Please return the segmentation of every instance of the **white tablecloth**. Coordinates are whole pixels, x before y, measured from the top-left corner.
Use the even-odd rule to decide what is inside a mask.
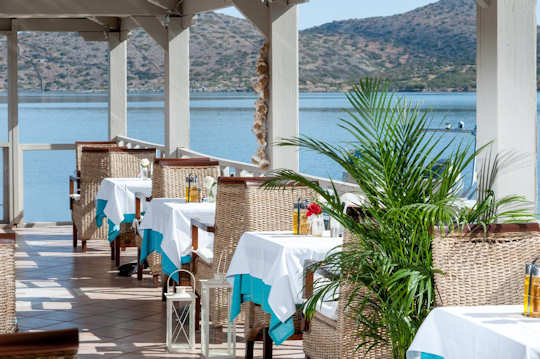
[[[296,304],[302,304],[304,262],[308,260],[319,261],[324,259],[330,251],[342,244],[342,238],[302,236],[293,235],[292,232],[247,232],[242,235],[230,264],[226,277],[232,282],[234,276],[240,274],[248,274],[263,281],[267,285],[271,287],[268,299],[269,305],[278,319],[283,322],[292,316],[296,311]]]
[[[97,199],[108,201],[104,209],[104,213],[110,221],[117,225],[119,225],[123,220],[125,214],[135,214],[135,193],[140,192],[145,194],[145,196],[150,196],[152,191],[152,180],[136,178],[107,178],[102,181],[97,194]],[[144,205],[144,200],[140,202]]]
[[[153,199],[150,203],[150,216],[146,213],[139,228],[141,235],[146,228],[160,233],[163,237],[161,248],[163,252],[177,268],[180,268],[182,257],[191,254],[192,247],[191,232],[191,218],[197,218],[206,223],[213,225],[215,216],[215,203],[187,203],[182,199]],[[199,230],[199,247],[206,249],[207,252],[213,253],[213,233],[209,233]]]
[[[475,358],[480,359],[503,359],[518,358],[535,359],[540,358],[540,319],[523,317],[523,305],[515,306],[446,307],[435,308],[424,321],[407,353],[407,359],[421,358],[421,352],[437,355],[447,359]]]

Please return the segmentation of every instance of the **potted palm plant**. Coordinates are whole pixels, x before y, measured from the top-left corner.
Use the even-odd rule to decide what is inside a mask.
[[[395,358],[403,358],[420,325],[435,303],[434,275],[439,271],[433,266],[432,251],[433,227],[464,228],[468,224],[482,222],[483,226],[502,221],[530,221],[532,217],[523,198],[515,196],[495,200],[487,182],[476,190],[479,201],[469,208],[464,204],[462,174],[484,148],[476,150],[460,143],[443,144],[441,134],[429,132],[431,115],[412,103],[389,92],[386,84],[378,80],[366,79],[359,82],[346,96],[354,109],[348,112],[349,118],[340,120],[339,126],[354,137],[356,142],[341,146],[306,136],[282,140],[278,146],[296,146],[304,150],[314,151],[336,161],[358,186],[363,202],[359,203],[362,220],[358,222],[346,214],[338,191],[335,186],[328,190],[293,171],[284,169],[275,171],[273,179],[265,184],[270,187],[278,186],[285,181],[293,181],[309,187],[320,195],[320,204],[325,212],[343,225],[349,235],[341,250],[330,255],[311,269],[325,268],[326,272],[335,273],[330,280],[316,281],[314,293],[305,305],[306,316],[313,316],[322,300],[339,300],[341,309],[337,318],[344,323],[335,325],[336,331],[348,338],[337,338],[333,349],[325,348],[327,357],[351,357],[362,354],[368,357],[379,357],[388,352]],[[317,358],[316,350],[311,353],[309,336],[305,336],[305,350],[312,359]],[[321,346],[321,337],[312,344]]]

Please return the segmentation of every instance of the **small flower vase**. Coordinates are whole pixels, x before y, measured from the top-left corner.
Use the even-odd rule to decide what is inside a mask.
[[[313,236],[322,237],[325,229],[324,220],[323,216],[321,215],[311,215],[308,220],[310,222],[311,228],[311,233]]]
[[[140,165],[140,167],[139,178],[144,179],[148,179],[150,178],[149,171],[149,167],[147,166]]]

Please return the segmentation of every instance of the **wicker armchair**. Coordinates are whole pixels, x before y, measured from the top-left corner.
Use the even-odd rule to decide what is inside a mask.
[[[223,268],[227,269],[242,234],[248,231],[292,231],[292,212],[294,204],[299,199],[314,199],[314,194],[309,188],[297,186],[285,189],[264,189],[260,185],[269,178],[245,177],[219,177],[218,184],[216,207],[214,245],[214,258],[213,263],[208,263],[195,253],[192,262],[192,269],[198,284],[200,279],[209,279],[213,277],[217,269],[217,258],[221,258],[221,263],[226,263]],[[252,352],[255,339],[261,337],[261,333],[269,326],[270,316],[258,306],[250,302],[243,303],[243,313],[245,317],[245,334],[248,345],[248,357]],[[228,320],[228,308],[224,306],[219,308],[211,308],[214,312],[213,318],[220,318],[224,321]],[[294,322],[299,332],[301,327],[299,319]],[[200,294],[200,283],[196,289]]]
[[[340,359],[359,358],[376,359],[393,357],[391,347],[381,346],[376,346],[369,352],[363,347],[356,350],[361,341],[355,334],[358,325],[353,317],[353,314],[348,303],[348,299],[352,289],[346,285],[339,288],[340,295],[337,305],[336,318],[331,318],[319,312],[315,313],[311,320],[306,326],[303,337],[303,345],[306,358],[313,359]],[[310,297],[313,293],[313,273],[307,273],[305,276],[305,297]],[[344,243],[352,240],[351,233],[345,230]],[[321,275],[326,276],[326,273],[320,273]]]
[[[68,329],[64,330],[36,332],[0,335],[0,357],[6,359],[66,359],[77,358],[77,353],[79,344],[78,329]]]
[[[16,296],[15,273],[15,233],[2,233],[0,236],[0,334],[7,334],[16,332],[17,328],[16,313]]]
[[[207,175],[217,179],[220,173],[219,162],[210,160],[209,158],[188,158],[184,159],[155,159],[154,163],[152,179],[152,198],[185,198],[186,177],[192,174],[197,175],[201,182]],[[158,252],[153,252],[146,258],[153,277],[154,288],[159,285],[159,277],[161,273],[161,256]],[[138,250],[138,263],[140,263],[140,251],[142,244],[142,239],[137,234],[136,238]],[[136,204],[136,214],[140,217],[141,209],[139,200]],[[140,281],[142,278],[142,266],[138,266],[138,271],[137,276]],[[202,187],[202,195],[206,197],[206,188]]]
[[[480,226],[462,231],[455,231],[447,234],[436,232],[432,241],[433,261],[433,268],[442,270],[443,274],[435,274],[436,298],[436,305],[444,306],[513,305],[523,303],[524,285],[524,265],[531,262],[536,257],[540,256],[540,227],[536,222],[525,224],[505,224],[489,226],[487,232]]]
[[[119,178],[136,177],[139,172],[141,159],[146,158],[153,160],[156,155],[156,149],[128,149],[124,147],[111,147],[107,148],[101,147],[83,147],[81,165],[81,198],[73,203],[73,217],[77,232],[82,242],[82,250],[86,252],[86,241],[98,239],[107,240],[108,228],[106,223],[98,228],[95,221],[96,213],[95,201],[100,184],[104,178]],[[111,256],[118,258],[120,247],[134,245],[134,232],[129,224],[122,224],[120,233],[115,241],[116,247]]]
[[[69,176],[69,190],[70,210],[73,211],[73,202],[79,198],[80,194],[80,172],[82,156],[82,147],[117,147],[117,143],[112,141],[92,142],[88,142],[78,141],[75,142],[76,162],[76,168],[74,174]],[[73,247],[76,248],[77,246],[77,232],[76,227],[73,223]],[[73,221],[73,214],[72,216],[72,223]]]

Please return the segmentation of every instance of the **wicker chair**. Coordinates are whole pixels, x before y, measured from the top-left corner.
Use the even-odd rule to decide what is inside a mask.
[[[339,290],[340,294],[337,305],[337,318],[330,318],[319,312],[315,313],[311,320],[306,326],[303,337],[303,344],[306,357],[312,359],[338,359],[361,358],[373,359],[392,358],[392,352],[391,347],[381,346],[377,346],[368,352],[363,348],[356,349],[361,341],[355,335],[357,324],[347,302],[352,289],[348,286],[341,286]],[[306,273],[305,296],[308,297],[312,295],[313,291],[313,273]],[[351,241],[352,239],[350,232],[346,231],[344,238],[344,243]]]
[[[487,232],[480,226],[462,231],[454,231],[450,233],[435,232],[432,243],[433,259],[433,268],[442,270],[443,274],[435,274],[436,295],[436,305],[444,306],[513,305],[523,303],[524,285],[524,266],[540,254],[540,227],[536,222],[525,224],[506,224],[489,226]]]
[[[93,142],[89,142],[77,141],[75,144],[76,160],[76,164],[75,175],[69,175],[69,183],[70,209],[72,212],[74,200],[78,199],[80,194],[80,173],[82,154],[82,147],[117,147],[117,143],[112,141]],[[77,246],[77,234],[76,227],[73,223],[73,247],[76,248]],[[72,223],[73,221],[73,215],[72,217]]]
[[[66,359],[77,358],[77,353],[79,344],[78,329],[67,329],[65,330],[35,332],[0,335],[0,357],[6,359]]]
[[[16,313],[16,296],[15,273],[15,233],[2,233],[0,236],[0,334],[7,334],[16,332],[17,328]]]
[[[219,162],[210,160],[209,158],[189,158],[185,159],[155,159],[154,163],[152,181],[152,198],[185,198],[186,177],[192,174],[197,175],[201,182],[207,175],[217,179],[220,173]],[[159,277],[161,273],[161,256],[158,252],[153,252],[146,258],[153,277],[154,288],[159,285]],[[140,250],[142,245],[142,239],[137,234],[136,238],[138,250],[138,257],[140,257]],[[140,201],[137,201],[136,212],[139,217],[141,210]],[[139,266],[137,276],[140,281],[142,278],[142,266]],[[202,195],[206,197],[206,188],[202,187]],[[140,263],[140,258],[138,258],[138,263]]]
[[[82,250],[86,252],[86,241],[98,239],[107,240],[108,228],[106,223],[98,228],[95,221],[96,212],[95,201],[100,184],[104,178],[121,178],[136,177],[139,172],[141,159],[146,158],[153,160],[156,155],[156,149],[128,149],[124,147],[98,147],[83,147],[81,165],[81,198],[73,203],[73,217],[77,232],[82,242]],[[116,247],[111,256],[112,258],[116,258],[119,265],[118,255],[121,247],[134,245],[134,234],[130,224],[122,224],[120,233],[115,241]]]
[[[295,186],[285,190],[281,189],[264,189],[260,185],[269,178],[245,177],[219,177],[218,184],[216,207],[214,245],[214,258],[221,258],[221,262],[225,264],[223,268],[227,269],[242,234],[248,231],[292,231],[292,212],[294,204],[299,199],[314,199],[314,193],[306,187]],[[242,305],[245,322],[245,335],[251,357],[255,339],[261,337],[261,333],[265,333],[270,321],[270,316],[257,305],[247,302]],[[193,255],[192,268],[198,284],[200,279],[209,279],[213,277],[217,269],[217,259],[211,263],[207,263],[200,257]],[[212,308],[214,312],[213,317],[224,321],[228,320],[228,306]],[[296,326],[300,333],[300,320],[295,320]],[[200,294],[200,283],[196,289]],[[269,336],[264,336],[268,340]]]

